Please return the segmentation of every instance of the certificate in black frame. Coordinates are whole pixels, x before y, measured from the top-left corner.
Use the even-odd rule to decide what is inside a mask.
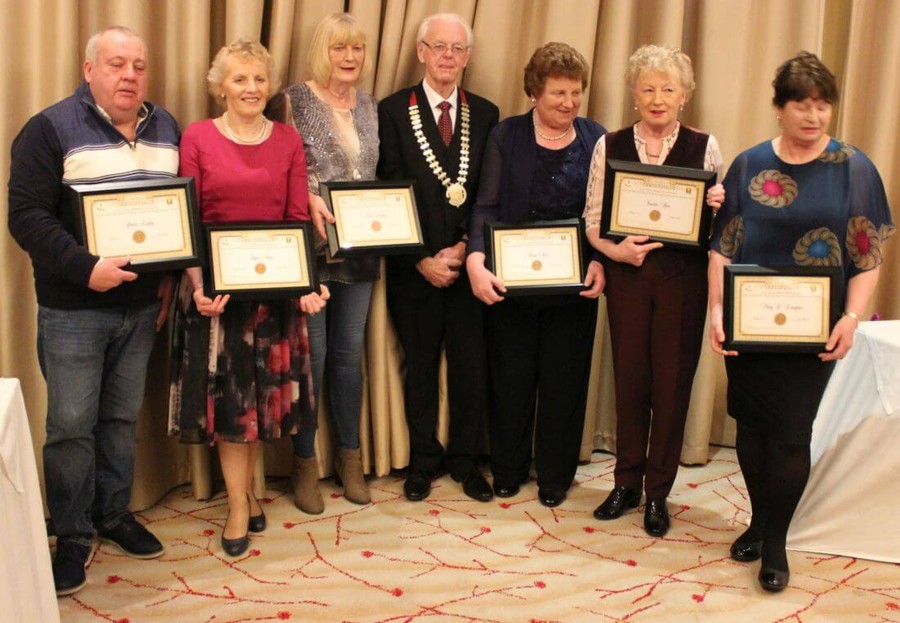
[[[414,190],[415,184],[413,180],[393,181],[380,181],[374,180],[355,182],[320,182],[320,190],[323,201],[335,218],[335,224],[325,222],[329,254],[332,258],[339,258],[364,255],[397,255],[408,254],[424,247],[424,239],[418,214]],[[354,240],[348,235],[349,223],[342,222],[341,200],[352,196],[356,200],[360,194],[371,194],[374,199],[384,199],[386,195],[404,209],[403,213],[408,222],[404,223],[404,227],[409,230],[409,235],[395,238],[384,238],[386,233],[393,231],[382,222],[385,215],[381,214],[378,218],[368,218],[362,226],[367,231],[374,232],[370,240]]]
[[[561,220],[528,222],[515,224],[505,223],[485,223],[483,227],[486,259],[485,266],[502,280],[507,289],[504,296],[564,294],[583,292],[587,266],[586,255],[586,240],[583,221],[579,219],[565,219]],[[573,263],[570,274],[562,277],[550,277],[530,276],[523,278],[509,278],[509,274],[527,272],[527,267],[517,270],[514,266],[504,272],[503,265],[503,248],[505,242],[512,242],[521,249],[527,249],[528,257],[507,258],[506,261],[517,260],[525,260],[531,262],[531,268],[536,272],[543,269],[542,256],[553,255],[543,251],[534,243],[540,243],[540,238],[529,238],[530,231],[544,237],[557,236],[557,242],[566,243],[568,237],[573,247],[566,255]],[[508,236],[514,236],[518,239],[509,240]]]
[[[708,251],[713,209],[706,204],[706,193],[715,183],[717,172],[665,165],[654,165],[608,158],[604,183],[603,207],[600,228],[601,236],[619,241],[628,235],[647,235],[651,241],[661,242],[667,246],[703,251]],[[689,219],[678,219],[673,222],[687,232],[679,232],[662,226],[673,224],[666,217],[666,193],[676,200],[682,192],[693,195],[694,207]],[[620,204],[624,196],[638,204],[625,208]],[[647,186],[648,198],[640,197],[641,184]],[[659,228],[652,225],[657,221],[661,222]],[[670,215],[673,210],[668,206]]]
[[[233,300],[264,299],[298,297],[318,290],[314,250],[312,244],[312,225],[309,221],[296,222],[236,222],[205,225],[206,233],[208,263],[205,280],[205,291],[207,296],[214,297],[220,294],[230,294]],[[280,260],[282,268],[295,269],[284,265],[297,260],[297,275],[272,273],[272,265],[277,268]],[[237,256],[227,261],[223,256],[223,251]]]
[[[726,336],[723,348],[743,352],[823,353],[831,331],[840,316],[843,299],[840,267],[825,266],[725,264],[723,296],[723,326]],[[805,313],[805,309],[820,315],[821,322],[814,333],[804,328],[804,334],[791,335],[778,327],[790,328],[793,317]],[[771,314],[772,334],[761,330],[751,331],[743,327],[742,316],[749,313]],[[805,300],[791,301],[792,289],[795,295]],[[823,292],[813,290],[818,285],[822,286]],[[745,308],[754,303],[753,312]],[[753,303],[747,295],[753,291]]]
[[[193,177],[176,177],[72,185],[68,187],[77,211],[75,220],[80,241],[91,254],[107,258],[131,257],[127,269],[138,273],[175,270],[203,264],[203,245],[200,232],[200,219]],[[172,220],[172,210],[177,210],[177,231],[163,229],[161,225]],[[146,245],[146,251],[141,251],[141,245]]]

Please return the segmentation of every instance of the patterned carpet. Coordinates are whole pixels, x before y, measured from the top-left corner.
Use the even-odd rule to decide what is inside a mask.
[[[222,495],[206,503],[193,500],[188,487],[178,488],[140,517],[167,545],[167,553],[158,560],[136,561],[105,544],[98,549],[88,569],[89,585],[77,595],[59,600],[63,623],[97,622],[133,623],[156,622],[244,623],[268,621],[441,622],[675,622],[810,623],[828,621],[900,622],[900,569],[895,565],[791,551],[792,587],[777,596],[763,593],[755,579],[759,563],[741,564],[728,558],[728,547],[746,522],[747,497],[732,449],[717,449],[707,467],[682,469],[669,502],[673,528],[665,539],[652,539],[642,531],[642,514],[634,511],[613,522],[596,522],[590,513],[612,487],[613,456],[595,453],[592,463],[581,468],[568,500],[558,509],[546,509],[537,502],[535,483],[529,483],[516,498],[482,504],[468,499],[447,475],[436,482],[430,498],[416,504],[403,499],[401,477],[371,480],[374,503],[363,508],[344,501],[330,479],[322,482],[327,512],[314,518],[295,509],[282,481],[272,481],[263,504],[270,523],[267,532],[253,537],[250,552],[234,560],[223,555],[218,540],[227,510]]]

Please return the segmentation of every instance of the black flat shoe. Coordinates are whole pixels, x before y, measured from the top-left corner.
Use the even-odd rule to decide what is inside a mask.
[[[411,501],[420,501],[428,497],[431,491],[431,475],[425,472],[413,472],[408,475],[403,486],[405,497]]]
[[[783,590],[788,586],[790,574],[788,570],[782,570],[771,567],[762,566],[758,576],[758,580],[762,588],[770,592],[779,592]]]
[[[566,491],[544,490],[539,488],[538,495],[540,503],[546,507],[558,507],[566,498]]]
[[[788,586],[790,574],[786,551],[782,543],[779,547],[769,543],[764,546],[762,553],[762,562],[760,571],[758,575],[758,580],[762,588],[770,592],[779,592],[783,590]]]
[[[639,505],[642,493],[641,489],[633,489],[622,486],[616,486],[611,492],[605,501],[595,509],[593,514],[596,519],[603,520],[611,520],[620,517],[624,512],[626,507],[635,508]]]
[[[513,484],[498,484],[495,479],[493,486],[493,490],[496,496],[502,498],[508,498],[516,496],[520,491],[520,486]]]
[[[730,550],[730,557],[734,560],[741,562],[751,562],[760,559],[762,553],[763,539],[755,539],[751,536],[748,536],[749,530],[732,543]]]
[[[489,502],[493,497],[493,493],[490,486],[484,477],[477,469],[473,469],[460,479],[452,475],[453,480],[457,482],[462,482],[463,488],[463,492],[469,497],[481,502]]]
[[[647,534],[654,537],[662,537],[669,531],[670,523],[665,497],[656,499],[647,500],[644,519],[644,529]]]
[[[248,532],[259,533],[265,531],[267,524],[266,516],[260,505],[261,510],[260,515],[250,516],[248,522]],[[251,498],[248,494],[248,500]]]

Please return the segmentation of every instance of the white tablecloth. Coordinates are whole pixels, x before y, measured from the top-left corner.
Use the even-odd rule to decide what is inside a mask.
[[[900,321],[861,322],[848,357],[838,363],[824,395],[813,429],[812,450],[813,465],[808,485],[793,520],[788,538],[788,548],[798,550],[900,563],[900,413]]]
[[[60,619],[52,576],[41,494],[28,421],[18,379],[0,379],[0,550],[2,557],[0,568],[0,620],[14,622],[58,623]]]

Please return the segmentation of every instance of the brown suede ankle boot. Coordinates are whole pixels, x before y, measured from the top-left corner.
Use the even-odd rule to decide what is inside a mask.
[[[292,478],[295,505],[303,512],[314,515],[321,514],[324,510],[324,502],[318,486],[318,468],[316,456],[307,458],[295,456]]]
[[[354,503],[363,505],[371,502],[369,490],[365,480],[362,467],[360,449],[358,448],[351,450],[339,448],[335,458],[334,465],[338,481],[343,484],[345,498]]]

